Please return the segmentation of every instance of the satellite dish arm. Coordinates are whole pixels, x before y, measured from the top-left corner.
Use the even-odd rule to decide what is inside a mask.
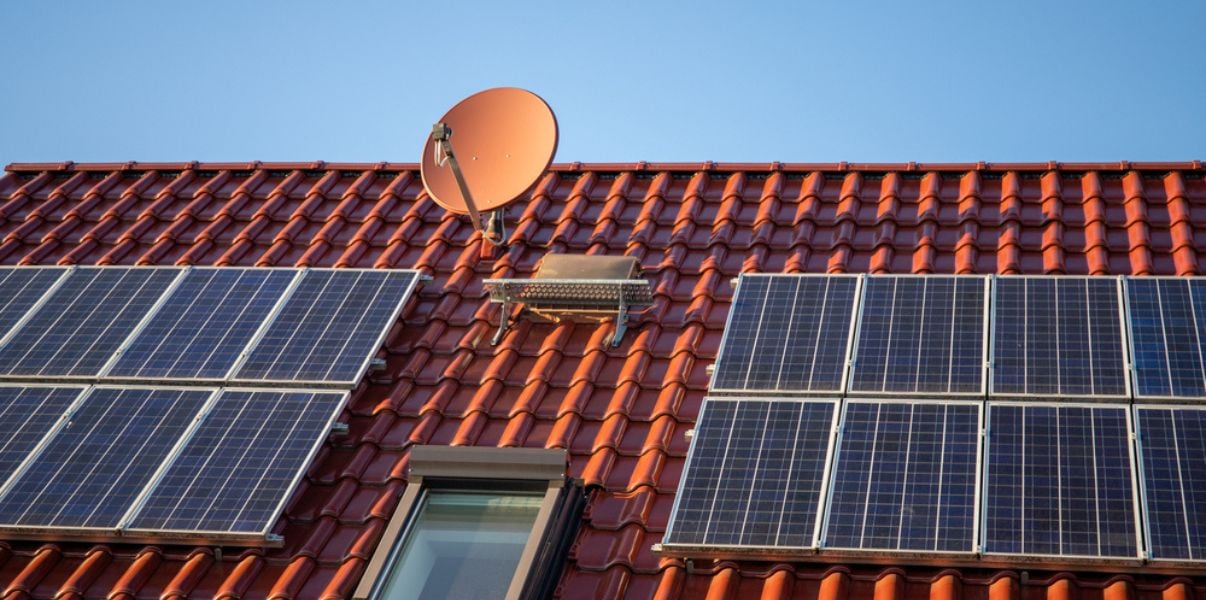
[[[452,147],[451,141],[452,129],[441,121],[433,125],[432,138],[434,142],[435,164],[442,167],[447,164],[451,169],[467,208],[469,212],[473,227],[481,234],[486,241],[496,245],[501,243],[501,236],[496,232],[487,229],[483,227],[481,216],[477,208]]]

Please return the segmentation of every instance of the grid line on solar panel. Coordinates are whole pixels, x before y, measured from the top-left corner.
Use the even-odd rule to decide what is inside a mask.
[[[853,275],[744,275],[740,278],[728,318],[711,388],[711,392],[767,392],[771,391],[829,393],[838,393],[843,390],[860,277]]]
[[[848,390],[850,394],[911,395],[983,395],[985,391],[987,293],[989,279],[978,276],[893,275],[891,276],[865,276]]]
[[[61,377],[92,378],[97,376],[113,354],[153,311],[178,279],[183,269],[170,268],[78,267],[70,272],[63,281],[0,350],[0,374],[12,377]]]
[[[211,534],[266,534],[329,431],[348,395],[343,392],[288,391],[225,389],[196,429],[131,513],[126,528],[133,532]]]
[[[1007,276],[994,278],[992,351],[990,393],[997,396],[1080,397],[1127,397],[1129,387],[1119,279],[1112,277],[1064,277]]]
[[[159,309],[112,359],[104,375],[109,378],[224,381],[261,326],[269,319],[299,273],[294,269],[254,268],[224,268],[190,268]]]
[[[862,401],[846,400],[829,494],[826,524],[823,536],[824,547],[864,551],[900,551],[934,553],[973,553],[976,545],[980,440],[980,402]]]
[[[373,354],[380,346],[418,280],[418,272],[399,270],[334,269],[330,270],[307,270],[270,324],[266,326],[235,368],[232,380],[250,383],[325,383],[354,384],[364,372]]]
[[[1136,559],[1139,555],[1136,493],[1130,439],[1130,414],[1126,406],[989,402],[987,449],[985,455],[983,549],[986,554],[1088,558]]]
[[[94,387],[78,404],[68,419],[8,483],[0,497],[0,528],[27,530],[61,529],[70,530],[114,530],[157,469],[187,433],[213,393],[213,389],[199,388],[186,389]]]
[[[836,422],[836,403],[830,400],[709,398],[699,419],[664,545],[796,549],[815,548],[820,521],[819,516]]]
[[[0,385],[0,487],[11,477],[28,458],[36,453],[46,438],[54,429],[86,388],[81,386],[15,385]]]
[[[1186,406],[1135,406],[1135,412],[1141,486],[1148,553],[1152,560],[1199,561],[1206,560],[1206,409]]]
[[[6,342],[24,323],[31,314],[40,304],[50,291],[54,290],[69,269],[64,267],[2,267],[0,271],[0,345]]]
[[[1137,277],[1125,279],[1127,322],[1132,360],[1132,378],[1135,397],[1149,399],[1206,398],[1206,305],[1206,282],[1198,278]]]

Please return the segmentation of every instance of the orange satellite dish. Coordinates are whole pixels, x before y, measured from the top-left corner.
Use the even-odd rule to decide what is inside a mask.
[[[421,176],[426,191],[438,205],[454,213],[471,215],[474,227],[493,243],[500,243],[501,233],[483,231],[481,212],[497,210],[515,201],[536,182],[551,164],[558,142],[558,128],[554,114],[546,102],[534,93],[518,88],[493,88],[476,93],[459,102],[435,125],[425,144],[421,167]]]

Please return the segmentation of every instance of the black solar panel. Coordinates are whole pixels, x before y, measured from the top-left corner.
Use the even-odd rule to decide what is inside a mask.
[[[81,387],[11,386],[0,386],[0,484],[6,481],[49,432],[85,388]]]
[[[936,276],[870,276],[865,279],[850,385],[851,393],[964,394],[982,394],[984,386],[984,334],[986,279],[981,277]]]
[[[709,545],[796,548],[814,547],[826,466],[833,432],[835,404],[827,401],[770,400],[708,398],[697,428],[665,543],[689,546]]]
[[[995,281],[992,375],[992,392],[997,395],[1018,396],[1041,395],[1066,396],[1127,396],[1125,352],[1123,337],[1118,282],[1117,278],[1067,277],[999,277]]]
[[[276,317],[253,347],[232,379],[246,382],[321,383],[356,384],[386,333],[395,322],[404,302],[415,285],[418,275],[416,271],[335,269],[307,271]]]
[[[1194,407],[1140,407],[1136,408],[1145,514],[1149,551],[1152,559],[1206,560],[1206,409]]]
[[[116,528],[159,466],[201,411],[212,390],[199,388],[191,390],[156,388],[93,388],[67,422],[18,476],[0,499],[0,527],[35,528]]]
[[[1092,557],[1137,558],[1138,547],[1128,419],[1126,407],[1035,404],[1024,405],[989,403],[984,551],[991,554],[1054,555],[1069,557]]]
[[[825,547],[865,550],[895,550],[974,553],[980,429],[980,403],[920,403],[846,401],[828,508],[825,538]]]
[[[4,338],[67,271],[64,267],[0,267],[0,339]]]
[[[223,392],[162,478],[152,486],[152,490],[128,526],[132,530],[229,533],[267,533],[279,514],[281,507],[326,435],[346,396],[343,392],[271,391],[228,390]]]
[[[224,379],[286,291],[299,271],[286,269],[199,268],[188,271],[180,283],[107,373],[109,377],[152,379],[156,378],[218,380]]]
[[[856,276],[799,276],[795,275],[753,276],[746,275],[740,279],[712,384],[712,391],[764,391],[841,392],[858,283]]]
[[[81,267],[72,271],[59,286],[0,350],[0,374],[15,376],[57,376],[96,377],[117,350],[147,315],[180,273],[179,269],[153,268],[109,268]]]
[[[1206,281],[1199,279],[1129,278],[1126,282],[1130,336],[1136,396],[1148,398],[1206,398],[1206,327]]]

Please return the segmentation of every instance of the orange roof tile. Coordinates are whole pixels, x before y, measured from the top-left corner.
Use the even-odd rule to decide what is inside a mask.
[[[466,220],[444,213],[423,193],[416,165],[323,163],[13,164],[0,179],[0,264],[209,264],[419,268],[435,279],[422,287],[385,344],[386,365],[356,391],[346,418],[351,431],[324,448],[278,527],[287,542],[282,549],[223,552],[197,547],[0,542],[0,598],[339,598],[353,590],[404,487],[410,444],[447,444],[567,448],[573,473],[591,487],[589,503],[556,592],[558,598],[743,598],[999,600],[1187,600],[1206,597],[1206,579],[1112,573],[769,563],[693,562],[658,558],[649,551],[665,530],[687,447],[682,435],[696,420],[733,292],[728,280],[742,272],[1198,274],[1206,270],[1206,236],[1194,224],[1206,222],[1206,171],[1195,161],[1178,163],[906,164],[559,164],[535,185],[528,201],[509,210],[509,247],[487,249]],[[499,307],[486,301],[482,278],[525,276],[550,251],[634,255],[653,284],[655,303],[633,317],[633,327],[620,348],[609,347],[610,325],[519,323],[498,347],[488,345]]]

